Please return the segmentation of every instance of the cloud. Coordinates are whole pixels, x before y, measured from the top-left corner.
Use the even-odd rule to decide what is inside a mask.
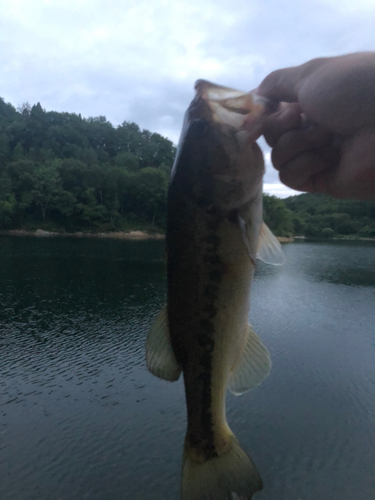
[[[192,97],[194,81],[201,77],[241,89],[255,88],[269,72],[280,67],[295,65],[317,56],[327,56],[362,50],[372,50],[375,44],[375,5],[372,0],[305,0],[238,0],[234,7],[231,0],[179,0],[40,0],[0,0],[2,11],[0,23],[0,95],[15,105],[28,101],[32,103],[40,102],[45,109],[80,113],[84,116],[104,115],[115,124],[133,120],[142,127],[167,135],[176,143],[184,112]],[[266,184],[279,185],[277,174],[272,168],[267,169]],[[264,152],[270,150],[263,144]]]
[[[291,196],[297,195],[302,193],[293,190],[280,183],[269,183],[265,182],[263,185],[263,192],[280,198],[285,198]]]

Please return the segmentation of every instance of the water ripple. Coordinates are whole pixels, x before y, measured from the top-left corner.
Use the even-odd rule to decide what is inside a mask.
[[[165,273],[164,246],[162,242],[85,241],[2,238],[0,249],[0,446],[0,499],[5,500],[79,500],[178,498],[180,466],[186,419],[182,381],[172,384],[155,379],[145,369],[144,344],[148,328],[165,301]],[[270,500],[333,500],[372,499],[375,495],[373,468],[375,461],[375,338],[373,324],[375,277],[373,273],[374,246],[295,244],[285,247],[288,262],[280,269],[260,264],[255,279],[252,297],[251,322],[272,354],[273,368],[270,376],[259,388],[239,398],[228,396],[228,420],[244,446],[251,454],[262,474],[266,489],[255,498]]]

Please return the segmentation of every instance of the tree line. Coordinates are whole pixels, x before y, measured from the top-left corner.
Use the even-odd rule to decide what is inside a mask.
[[[0,97],[0,229],[38,229],[66,231],[113,231],[135,229],[158,231],[165,229],[168,181],[175,154],[175,147],[171,141],[156,133],[141,129],[137,124],[125,121],[115,128],[104,116],[85,118],[78,114],[45,111],[39,103],[32,106],[26,103],[16,108]],[[336,201],[320,195],[304,194],[282,200],[272,196],[264,195],[265,221],[278,236],[303,235],[317,237],[330,237],[337,235],[375,236],[375,202]]]
[[[363,237],[368,238],[375,238],[375,201],[337,200],[321,194],[304,193],[300,195],[292,196],[283,200],[268,196],[264,198],[265,219],[269,224],[270,228],[279,236],[303,236],[317,238],[348,237],[353,238]]]
[[[0,228],[35,228],[40,227],[70,231],[79,230],[117,230],[139,225],[152,225],[163,227],[165,223],[166,197],[169,175],[175,154],[175,148],[172,142],[158,134],[140,129],[137,124],[125,121],[115,128],[104,116],[85,118],[73,113],[46,112],[39,103],[33,106],[26,103],[17,109],[0,98]]]

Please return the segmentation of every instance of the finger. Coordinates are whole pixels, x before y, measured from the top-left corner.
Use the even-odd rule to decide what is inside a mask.
[[[273,148],[282,134],[289,130],[295,129],[299,127],[301,122],[301,111],[299,105],[296,103],[281,103],[280,106],[279,111],[269,116],[265,125],[264,136],[267,143]]]
[[[375,200],[375,127],[369,127],[371,128],[359,130],[357,134],[343,142],[341,149],[341,159],[339,168],[334,171],[330,179],[329,190],[329,194],[337,198],[353,198],[363,200]]]
[[[301,70],[301,79],[298,85],[298,98],[302,108],[309,117],[326,128],[342,135],[349,135],[362,128],[375,125],[375,93],[374,89],[375,69],[375,52],[349,54],[337,57],[312,61],[305,66],[304,74]]]
[[[283,134],[279,139],[275,145],[272,152],[272,163],[278,171],[282,165],[290,161],[295,156],[305,151],[327,148],[333,142],[333,134],[316,125],[312,125],[307,128],[295,130],[291,130]]]
[[[290,161],[282,166],[279,171],[279,176],[282,183],[295,190],[304,191],[317,192],[316,179],[317,174],[333,169],[337,166],[339,159],[339,155],[337,150],[329,150],[327,151],[309,151],[299,154]],[[325,186],[320,186],[321,191]]]
[[[261,83],[256,91],[256,93],[272,100],[290,102],[294,102],[298,101],[298,98],[296,90],[296,85],[299,80],[299,67],[294,67],[290,68],[287,68],[275,71],[269,74]]]
[[[257,94],[279,102],[283,101],[288,102],[297,102],[300,87],[305,80],[307,78],[326,63],[331,58],[317,58],[298,66],[277,70],[269,74],[261,83],[256,91]]]

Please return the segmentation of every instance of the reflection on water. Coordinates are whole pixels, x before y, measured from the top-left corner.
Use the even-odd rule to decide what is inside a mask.
[[[1,237],[0,246],[0,499],[5,500],[70,500],[175,499],[179,497],[179,474],[186,421],[182,381],[171,384],[152,377],[144,367],[144,343],[149,325],[166,298],[164,242],[132,242],[108,240],[41,239]],[[234,431],[261,471],[266,488],[253,498],[269,500],[372,500],[375,496],[375,340],[374,313],[375,289],[375,246],[370,244],[298,243],[284,246],[287,262],[283,267],[259,266],[252,293],[251,322],[272,353],[273,367],[270,377],[259,387],[240,398],[228,395],[228,419]]]

